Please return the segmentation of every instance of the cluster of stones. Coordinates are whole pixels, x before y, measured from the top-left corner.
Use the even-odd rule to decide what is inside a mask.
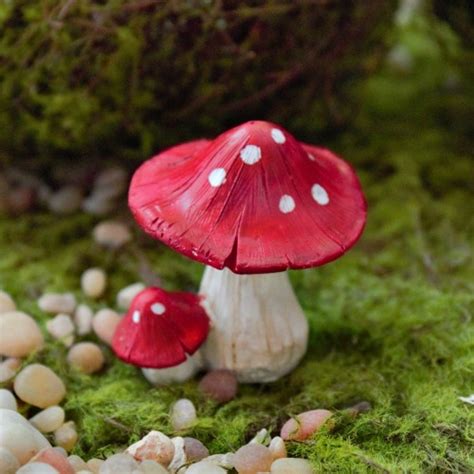
[[[124,168],[116,166],[99,171],[80,165],[76,166],[69,164],[67,169],[58,168],[53,179],[55,183],[54,187],[46,183],[38,177],[24,171],[10,168],[0,175],[0,213],[18,215],[36,208],[46,208],[57,215],[65,215],[74,213],[80,210],[93,215],[105,215],[117,209],[118,205],[122,202],[127,189],[129,176]]]

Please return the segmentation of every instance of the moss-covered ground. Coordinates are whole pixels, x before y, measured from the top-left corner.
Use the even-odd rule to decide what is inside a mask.
[[[364,88],[365,107],[351,131],[338,136],[329,144],[357,167],[369,202],[369,221],[361,242],[343,258],[325,267],[291,273],[292,282],[311,324],[310,348],[303,362],[291,375],[274,384],[241,387],[237,399],[221,407],[201,399],[194,382],[162,388],[150,388],[137,369],[120,363],[108,352],[107,368],[101,374],[88,377],[69,372],[64,363],[66,349],[52,342],[34,358],[52,365],[67,382],[68,394],[64,404],[69,418],[76,420],[81,438],[74,452],[88,458],[107,454],[156,428],[172,435],[168,414],[170,403],[180,397],[189,397],[197,406],[200,421],[185,434],[201,439],[213,453],[233,451],[264,426],[276,432],[285,418],[304,410],[321,407],[337,411],[335,429],[320,433],[307,443],[289,443],[289,454],[310,459],[318,472],[362,473],[366,472],[415,473],[474,472],[474,409],[457,398],[474,392],[474,276],[473,255],[474,233],[472,86],[461,78],[445,82],[448,68],[435,41],[416,38],[416,32],[401,39],[411,51],[415,65],[404,73],[387,68]],[[137,229],[134,243],[119,252],[104,252],[93,243],[90,232],[97,219],[84,215],[61,218],[37,212],[17,219],[2,219],[0,226],[0,285],[13,295],[21,309],[45,321],[34,300],[43,290],[78,291],[80,272],[93,265],[105,267],[111,276],[106,298],[94,307],[113,305],[118,289],[143,277],[150,265],[166,288],[197,289],[202,268],[142,236]],[[362,400],[370,401],[372,410],[351,420],[342,409]]]

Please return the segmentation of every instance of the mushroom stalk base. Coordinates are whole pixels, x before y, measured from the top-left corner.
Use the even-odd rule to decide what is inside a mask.
[[[202,350],[206,364],[212,369],[223,368],[233,370],[241,382],[252,383],[275,381],[292,370],[299,362],[306,352],[308,336],[308,322],[295,296],[286,272],[252,275],[237,275],[226,269],[222,270],[206,267],[199,292],[204,296],[203,305],[212,321],[211,331]]]

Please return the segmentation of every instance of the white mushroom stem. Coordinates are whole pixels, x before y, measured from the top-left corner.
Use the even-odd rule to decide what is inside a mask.
[[[212,322],[212,329],[202,350],[205,361],[211,369],[226,368],[234,371],[240,381],[249,383],[274,381],[291,371],[299,362],[306,351],[308,335],[308,323],[292,289],[287,272],[251,275],[237,275],[226,269],[220,271],[207,266],[201,284],[200,292],[204,297],[203,304]]]

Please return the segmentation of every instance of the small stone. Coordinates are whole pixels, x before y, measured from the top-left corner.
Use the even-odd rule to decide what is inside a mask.
[[[65,413],[63,407],[57,406],[51,406],[41,411],[32,417],[29,421],[33,426],[43,433],[48,433],[52,432],[56,430],[63,425],[65,418]]]
[[[153,460],[165,466],[169,465],[173,458],[175,449],[173,444],[169,437],[158,431],[151,431],[139,441],[133,444],[127,448],[126,452],[136,459],[140,461],[147,459]]]
[[[128,174],[126,170],[120,167],[111,167],[104,170],[99,173],[94,182],[94,190],[100,190],[106,188],[111,193],[118,193],[118,195],[126,190],[128,179]]]
[[[64,397],[66,393],[66,389],[61,379],[49,368],[41,364],[30,364],[23,369],[16,377],[14,383],[14,389],[17,396],[25,402],[40,408],[45,408],[53,405],[57,405]]]
[[[32,431],[25,426],[17,423],[5,422],[0,425],[0,446],[8,449],[17,459],[22,465],[28,462],[33,456],[39,452],[41,448],[38,444]]]
[[[271,440],[271,436],[267,429],[261,429],[248,444],[256,444],[254,443],[265,445],[263,446],[267,446],[269,445]]]
[[[19,468],[20,464],[16,457],[12,453],[7,447],[0,446],[0,473],[5,474],[15,474]]]
[[[141,461],[139,468],[139,472],[145,474],[169,474],[169,471],[164,467],[160,464],[155,461],[151,460],[146,460],[142,462]]]
[[[55,314],[61,313],[72,314],[76,306],[76,300],[75,296],[71,293],[45,293],[40,297],[38,301],[38,305],[43,312]]]
[[[63,456],[65,458],[69,457],[67,451],[63,448],[59,446],[54,446],[53,449]]]
[[[74,474],[75,471],[68,461],[63,455],[53,448],[44,448],[35,455],[31,460],[31,462],[38,462],[47,464],[53,467],[61,474]]]
[[[131,456],[125,453],[121,453],[110,456],[100,467],[99,472],[101,474],[107,474],[130,473],[139,467],[137,461]]]
[[[317,409],[304,412],[298,415],[294,418],[289,419],[282,427],[280,435],[283,440],[293,440],[302,441],[308,438],[321,429],[321,428],[327,421],[332,416],[332,412],[324,409]]]
[[[66,314],[57,314],[54,318],[46,322],[46,327],[48,331],[54,338],[59,340],[65,344],[68,347],[73,343],[74,339],[74,335],[75,327],[72,320],[70,316]]]
[[[366,401],[362,401],[347,409],[348,414],[351,416],[356,416],[362,413],[366,413],[372,409],[372,405],[368,402]]]
[[[40,462],[32,462],[34,463],[29,463],[21,467],[17,472],[17,474],[62,474],[57,470],[48,464]]]
[[[0,363],[0,385],[11,381],[16,374],[18,370],[21,366],[21,359],[11,357],[7,359]]]
[[[14,396],[10,390],[4,389],[0,389],[0,408],[14,410],[12,411],[17,411],[17,402]]]
[[[0,355],[11,357],[25,357],[43,347],[44,339],[39,326],[33,318],[25,313],[17,311],[2,313],[0,316],[0,334],[8,334],[8,337],[0,337]]]
[[[201,380],[199,384],[199,389],[204,395],[213,400],[220,403],[225,403],[235,398],[238,388],[238,382],[233,372],[225,369],[218,369],[207,373]]]
[[[200,441],[194,438],[190,437],[184,437],[184,450],[188,461],[192,461],[195,462],[203,459],[209,456],[209,451],[204,444]]]
[[[197,463],[192,465],[186,470],[186,474],[227,474],[227,470],[211,462],[203,460]]]
[[[195,423],[197,419],[195,407],[191,400],[185,399],[180,399],[173,404],[171,411],[171,423],[174,430],[178,431],[186,429],[191,427]]]
[[[90,268],[83,273],[81,277],[81,286],[82,290],[86,296],[92,298],[96,299],[103,295],[106,287],[107,281],[107,277],[105,271],[99,268]]]
[[[1,290],[0,291],[0,313],[3,313],[16,311],[16,305],[15,303],[9,294]]]
[[[88,465],[86,463],[83,459],[76,455],[71,455],[67,458],[69,462],[69,463],[72,467],[74,471],[74,472],[85,471],[83,470],[88,471],[89,469]]]
[[[246,445],[237,450],[233,457],[233,465],[239,474],[256,474],[259,472],[266,472],[270,470],[273,460],[271,453],[269,449],[260,444],[255,443]]]
[[[92,328],[93,311],[88,305],[84,304],[77,305],[74,315],[74,322],[76,326],[77,334],[81,336],[89,334],[91,332]]]
[[[141,282],[137,282],[126,287],[120,290],[117,295],[117,305],[121,310],[128,311],[132,301],[138,293],[145,289],[145,285]]]
[[[103,367],[105,360],[101,349],[97,344],[90,342],[80,342],[71,347],[68,353],[67,358],[68,363],[84,374],[91,374],[99,371]]]
[[[274,461],[271,467],[271,474],[314,474],[314,470],[308,460],[303,459],[293,458],[282,458]]]
[[[121,320],[121,318],[118,313],[110,309],[106,308],[97,312],[93,318],[92,324],[94,331],[99,338],[110,346],[112,344],[112,340],[117,327]]]
[[[132,237],[131,233],[128,227],[122,223],[115,221],[103,221],[94,228],[93,233],[94,240],[100,245],[108,248],[117,249],[123,246],[127,243],[131,241]]]
[[[225,469],[233,469],[234,465],[233,460],[234,454],[229,452],[230,453],[220,454],[216,454],[209,456],[203,460],[214,464],[224,468]]]
[[[88,214],[96,216],[103,216],[113,211],[117,207],[115,201],[106,197],[101,194],[95,192],[82,201],[82,210]]]
[[[87,464],[88,468],[92,473],[97,474],[100,472],[100,468],[104,463],[105,461],[101,459],[93,458],[89,460],[88,459]]]
[[[76,186],[65,186],[49,196],[48,203],[48,207],[51,212],[61,215],[65,215],[73,213],[79,210],[82,200],[82,192],[80,188]]]
[[[269,449],[271,453],[274,460],[287,457],[287,451],[285,443],[281,437],[279,436],[275,436],[271,441],[269,447]]]
[[[56,446],[63,447],[69,453],[74,447],[78,439],[78,435],[76,430],[75,423],[71,421],[64,423],[64,424],[54,431],[54,441]]]

